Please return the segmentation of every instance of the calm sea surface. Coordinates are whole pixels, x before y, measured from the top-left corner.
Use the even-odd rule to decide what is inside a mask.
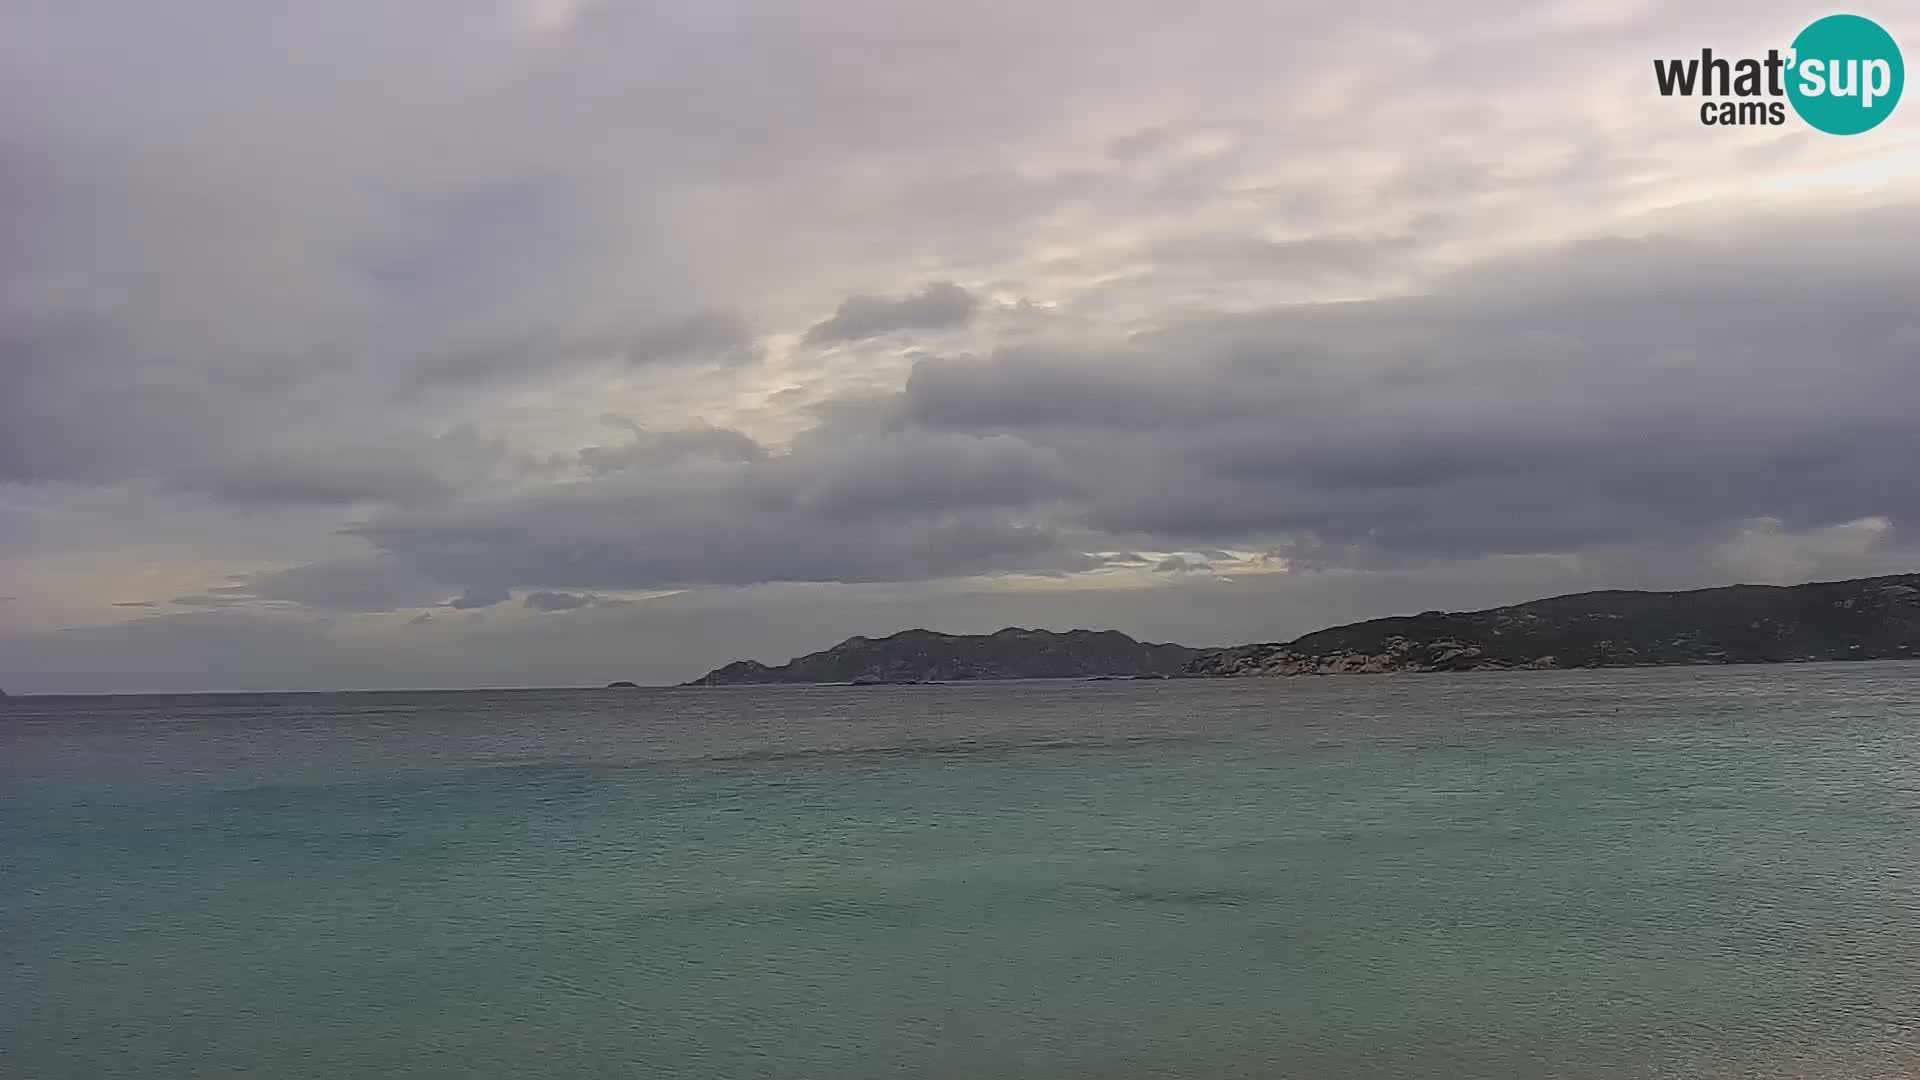
[[[0,702],[0,1077],[176,1077],[1203,1078],[1920,1077],[1920,663],[1255,681],[1029,683],[928,687],[7,699]]]

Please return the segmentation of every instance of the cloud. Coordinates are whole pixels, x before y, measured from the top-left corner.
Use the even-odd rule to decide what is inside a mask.
[[[981,356],[922,357],[897,392],[864,394],[778,447],[715,425],[653,430],[628,423],[629,441],[571,454],[571,473],[390,501],[342,530],[372,548],[367,557],[287,568],[192,598],[194,604],[284,603],[331,611],[382,611],[429,604],[460,588],[454,607],[496,604],[521,589],[532,611],[590,607],[596,591],[734,587],[774,582],[886,583],[1012,574],[1065,574],[1125,564],[1096,552],[1183,552],[1152,567],[1165,576],[1237,562],[1231,551],[1268,552],[1273,566],[1392,569],[1452,560],[1710,545],[1760,519],[1794,535],[1877,520],[1892,534],[1920,516],[1903,464],[1920,454],[1911,316],[1902,284],[1920,274],[1914,255],[1891,240],[1919,224],[1905,211],[1825,216],[1753,231],[1737,245],[1713,230],[1631,242],[1605,241],[1474,269],[1414,295],[1192,319],[1106,346],[1019,346]],[[1812,283],[1793,275],[1803,250],[1820,236],[1844,245],[1854,258]],[[1740,561],[1710,564],[1760,566],[1762,538],[1748,537]]]
[[[1165,557],[1153,566],[1155,573],[1172,573],[1181,574],[1199,572],[1211,572],[1214,568],[1209,561],[1193,561],[1179,555]]]
[[[656,326],[636,335],[626,343],[623,354],[629,364],[643,364],[699,358],[723,358],[738,361],[740,351],[753,342],[751,333],[740,317],[722,313],[699,313],[674,322]]]
[[[1879,517],[1896,529],[1920,510],[1901,470],[1920,450],[1906,281],[1920,274],[1914,255],[1889,239],[1920,224],[1907,212],[1829,216],[1754,232],[1737,248],[1715,231],[1632,242],[1604,241],[1459,274],[1424,294],[1188,320],[1108,347],[1010,347],[983,357],[923,357],[897,393],[861,395],[776,450],[733,428],[631,429],[629,443],[580,449],[574,477],[388,505],[345,529],[380,552],[375,562],[444,588],[629,590],[787,582],[888,582],[1013,573],[1071,573],[1104,564],[1094,551],[1200,551],[1208,564],[1229,551],[1263,551],[1304,566],[1399,567],[1423,561],[1586,551],[1625,544],[1688,545],[1762,517],[1793,531]],[[1854,258],[1811,284],[1791,272],[1817,236],[1843,243]],[[321,590],[260,589],[262,598],[299,600],[348,589],[332,580]],[[355,594],[360,605],[389,602],[385,583]]]
[[[510,585],[634,589],[783,581],[888,581],[1008,571],[1066,571],[1091,565],[1059,529],[1035,523],[1028,509],[1070,489],[1073,482],[1053,454],[1010,437],[915,432],[841,439],[821,432],[784,454],[742,462],[693,457],[643,470],[614,472],[510,496],[457,500],[378,514],[349,529],[395,561],[444,581],[486,581]]]
[[[764,460],[768,455],[768,448],[736,429],[703,426],[659,431],[644,430],[636,425],[630,428],[632,440],[622,445],[584,447],[577,454],[580,467],[590,476],[601,476],[647,466],[672,466],[693,458],[709,458],[717,461],[742,463]]]
[[[417,388],[445,388],[573,374],[596,366],[611,370],[703,364],[733,367],[754,359],[752,333],[740,317],[724,313],[699,313],[667,321],[649,323],[629,329],[614,328],[594,333],[560,330],[502,338],[475,345],[464,345],[421,358],[413,364],[412,379]]]
[[[1006,349],[986,359],[922,360],[903,391],[898,422],[910,428],[1008,437],[1053,454],[1081,493],[1061,522],[1110,538],[1257,546],[1309,541],[1372,549],[1387,556],[1448,557],[1562,551],[1625,541],[1683,541],[1752,517],[1775,515],[1796,528],[1880,515],[1911,521],[1920,505],[1895,473],[1920,447],[1920,431],[1905,418],[1920,402],[1910,371],[1916,341],[1900,283],[1920,273],[1920,263],[1884,239],[1920,225],[1911,211],[1822,218],[1758,233],[1736,249],[1717,236],[1598,243],[1463,275],[1424,295],[1189,322],[1108,350]],[[1827,267],[1816,281],[1795,272],[1809,246],[1827,242],[1850,251],[1850,265]]]
[[[244,504],[348,504],[360,502],[406,502],[453,494],[467,488],[505,481],[524,467],[501,440],[484,438],[468,428],[444,434],[377,439],[347,446],[293,438],[243,454],[211,455],[204,459],[181,461],[169,481],[171,486],[207,492],[222,500]]]
[[[510,591],[500,586],[467,587],[460,595],[447,602],[449,607],[459,610],[479,609],[496,605],[508,601],[511,597]]]
[[[860,341],[899,331],[921,329],[940,330],[963,326],[972,318],[978,302],[968,290],[950,282],[937,282],[928,285],[918,293],[896,297],[857,294],[843,301],[832,316],[814,325],[805,336],[805,343],[819,345]]]
[[[370,556],[297,566],[252,576],[244,585],[231,588],[227,594],[243,601],[281,602],[324,611],[351,612],[386,612],[436,603],[445,590],[431,578],[393,560]]]
[[[250,605],[255,598],[247,595],[236,595],[217,591],[189,594],[173,598],[169,603],[174,606],[205,609],[240,607]]]
[[[599,598],[591,594],[577,594],[549,591],[537,591],[527,594],[523,603],[527,609],[545,613],[571,611],[593,606],[599,602]]]
[[[1884,516],[1873,516],[1816,528],[1793,531],[1776,518],[1764,518],[1740,524],[1732,534],[1712,547],[1712,559],[1740,581],[1781,584],[1849,576],[1857,567],[1881,554],[1898,559],[1898,539],[1892,522]]]

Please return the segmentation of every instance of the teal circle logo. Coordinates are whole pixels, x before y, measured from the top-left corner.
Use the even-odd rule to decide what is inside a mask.
[[[1792,42],[1793,56],[1787,94],[1795,111],[1812,127],[1829,134],[1850,135],[1868,131],[1884,121],[1898,103],[1904,84],[1904,64],[1898,47],[1889,33],[1873,21],[1857,15],[1843,14],[1824,17],[1807,26]]]

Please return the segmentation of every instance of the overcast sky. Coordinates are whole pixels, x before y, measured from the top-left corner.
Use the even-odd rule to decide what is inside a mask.
[[[15,692],[582,684],[683,680],[738,656],[776,662],[859,632],[1089,626],[1199,645],[1282,639],[1330,623],[1435,607],[1480,607],[1580,589],[1789,582],[1920,568],[1920,102],[1860,137],[1786,127],[1702,128],[1695,103],[1656,95],[1652,58],[1781,48],[1822,10],[1786,2],[1272,2],[773,0],[326,0],[6,0],[0,21],[0,686]],[[1867,6],[1914,54],[1920,22]]]

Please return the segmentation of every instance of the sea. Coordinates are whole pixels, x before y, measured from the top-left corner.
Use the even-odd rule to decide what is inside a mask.
[[[0,1075],[9,1078],[591,1077],[1026,1080],[1920,1077],[1920,662],[1647,670],[897,686],[10,698],[0,702]]]

